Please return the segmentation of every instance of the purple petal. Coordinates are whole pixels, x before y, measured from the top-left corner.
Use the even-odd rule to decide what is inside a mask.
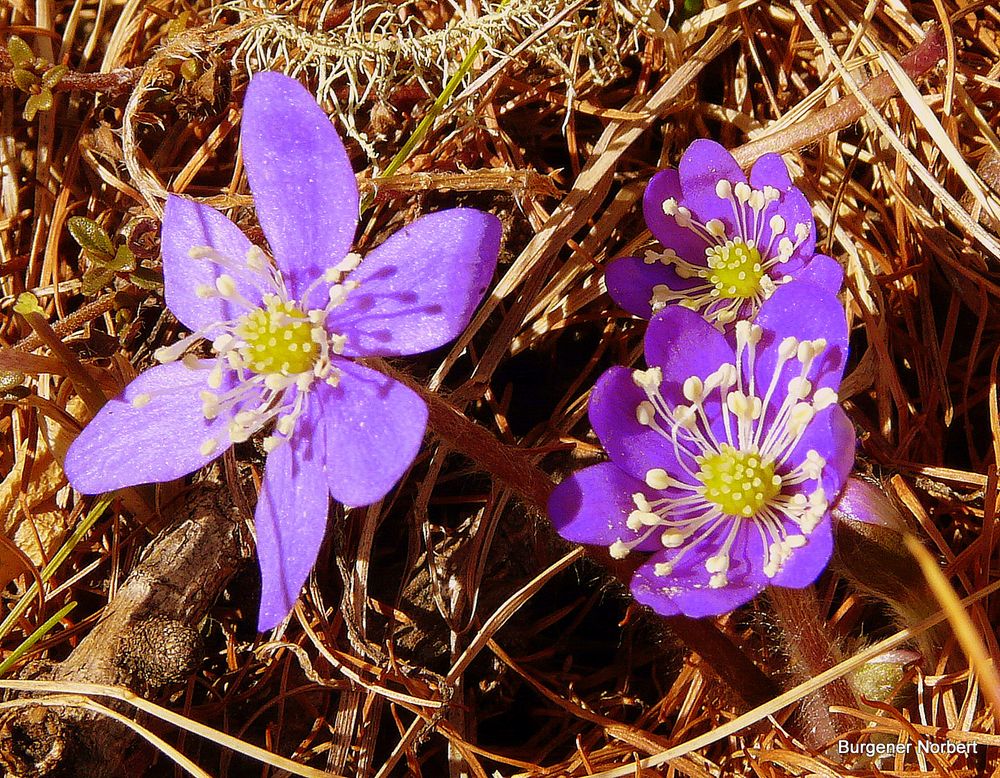
[[[285,618],[290,611],[315,561],[326,530],[329,501],[324,475],[322,443],[308,434],[308,425],[297,428],[291,439],[270,452],[267,458],[263,482],[254,518],[257,542],[257,551],[262,577],[262,591],[257,631],[269,630]]]
[[[106,404],[69,448],[64,466],[69,481],[80,493],[93,494],[138,484],[166,482],[195,471],[218,456],[229,444],[227,427],[232,415],[222,414],[211,422],[204,419],[199,393],[207,389],[208,370],[190,370],[178,362],[157,366],[145,371],[129,384],[120,395]],[[202,453],[201,446],[210,439],[222,441],[217,449],[207,454]],[[131,403],[141,395],[149,395],[149,402],[139,409]]]
[[[672,249],[682,258],[694,264],[706,265],[705,252],[707,245],[704,239],[688,229],[679,227],[673,218],[666,215],[663,211],[663,203],[672,197],[683,205],[684,195],[681,190],[679,175],[676,170],[669,169],[660,172],[653,176],[646,188],[643,199],[643,212],[646,223],[655,238],[666,248]]]
[[[771,186],[785,192],[793,187],[787,166],[779,154],[769,153],[761,156],[753,165],[750,172],[749,182],[754,189],[761,189],[765,186]]]
[[[654,317],[647,328],[644,344],[647,364],[659,367],[663,375],[662,395],[672,404],[686,403],[682,389],[687,378],[695,376],[703,380],[722,365],[736,363],[733,349],[724,336],[696,312],[678,305],[669,306]],[[703,404],[710,419],[715,420],[720,414],[719,392],[715,391],[708,396]]]
[[[716,142],[700,138],[692,143],[681,158],[678,169],[681,188],[684,195],[684,202],[703,224],[714,218],[721,219],[727,229],[727,234],[731,237],[738,234],[735,224],[732,205],[729,199],[723,199],[718,196],[716,189],[719,180],[728,180],[734,188],[737,183],[745,183],[747,178],[728,151]]]
[[[246,311],[243,307],[219,297],[204,299],[197,296],[196,291],[201,285],[215,289],[215,280],[225,273],[234,279],[237,291],[253,305],[259,305],[268,288],[264,277],[253,272],[246,265],[246,255],[253,245],[236,225],[214,208],[174,195],[168,195],[164,211],[161,242],[166,303],[171,312],[186,326],[193,331],[205,328],[212,323],[233,320]],[[208,246],[231,260],[231,266],[224,269],[208,259],[193,259],[189,250]]]
[[[778,277],[786,273],[794,274],[794,268],[800,267],[812,256],[815,249],[816,227],[810,204],[802,192],[794,187],[781,193],[778,200],[771,203],[764,209],[760,218],[763,226],[759,242],[762,254],[766,258],[770,258],[778,254],[778,246],[782,238],[788,238],[793,245],[799,242],[796,232],[797,226],[805,224],[808,231],[806,237],[795,249],[786,263],[776,265],[771,271],[771,275]],[[770,227],[770,220],[775,215],[780,215],[785,223],[783,230],[775,234]]]
[[[787,467],[791,468],[805,461],[808,450],[814,450],[827,461],[823,469],[822,484],[829,503],[833,504],[843,488],[853,468],[856,448],[856,437],[854,427],[840,405],[832,405],[816,414],[805,430],[801,439],[788,457]],[[816,487],[816,482],[811,480],[807,484],[809,492]]]
[[[588,411],[592,427],[609,455],[613,463],[633,477],[643,479],[650,469],[661,468],[679,477],[684,474],[677,461],[672,444],[649,427],[639,424],[636,415],[637,406],[646,399],[646,394],[632,380],[632,371],[623,367],[612,367],[599,378],[591,393]]]
[[[657,612],[664,615],[683,614],[695,618],[725,614],[749,601],[765,587],[767,580],[762,571],[763,547],[759,533],[748,525],[738,533],[731,548],[731,559],[727,586],[715,589],[709,587],[710,573],[705,569],[706,558],[718,552],[728,527],[724,526],[705,541],[691,548],[668,576],[655,575],[655,565],[676,557],[677,550],[666,549],[655,554],[635,572],[630,587],[636,600],[651,607]]]
[[[651,301],[653,294],[653,287],[662,284],[676,291],[682,291],[704,282],[703,279],[683,279],[678,276],[673,267],[659,262],[648,264],[640,257],[623,257],[610,262],[605,270],[605,281],[609,294],[616,303],[631,314],[647,319],[652,317]]]
[[[405,355],[418,353],[438,347],[457,337],[466,326],[488,287],[496,266],[502,232],[501,224],[495,216],[473,209],[460,208],[428,214],[401,229],[368,254],[347,279],[361,283],[327,319],[328,329],[346,335],[345,356]]]
[[[762,306],[755,320],[765,331],[757,348],[756,380],[760,386],[767,387],[771,381],[778,358],[778,346],[785,337],[792,336],[799,340],[826,339],[827,347],[815,361],[808,377],[815,389],[826,387],[836,390],[839,386],[847,356],[848,344],[847,322],[843,307],[837,297],[822,289],[809,283],[794,281],[778,288]],[[801,364],[794,357],[783,366],[772,406],[780,405],[790,379],[799,375]]]
[[[659,313],[649,322],[644,341],[644,348],[647,365],[661,367],[665,383],[682,384],[686,378],[695,375],[703,378],[725,363],[734,363],[735,357],[733,348],[721,333],[696,312],[681,306],[670,306]]]
[[[834,295],[838,294],[843,284],[844,271],[840,264],[834,258],[817,253],[801,270],[793,274],[796,280],[813,284]]]
[[[310,93],[297,81],[279,73],[265,72],[253,76],[246,93],[241,138],[245,164],[258,218],[293,299],[300,299],[306,288],[328,268],[338,263],[351,248],[358,220],[359,199],[356,180],[343,144],[329,119]]]
[[[758,190],[768,186],[774,187],[782,193],[780,199],[766,207],[762,217],[764,227],[761,239],[762,250],[772,247],[772,253],[776,253],[778,243],[784,236],[796,244],[795,225],[806,224],[809,229],[809,235],[791,256],[787,263],[777,267],[771,272],[776,278],[786,273],[797,276],[796,270],[811,257],[815,247],[815,223],[809,202],[800,190],[793,185],[787,167],[778,154],[766,154],[757,160],[750,172],[750,185]],[[768,225],[771,218],[775,213],[784,219],[786,228],[775,236]]]
[[[426,427],[427,407],[422,398],[403,384],[376,371],[345,360],[335,360],[334,365],[342,374],[337,388],[319,381],[314,389],[315,403],[310,406],[305,424],[322,438],[326,453],[326,481],[331,495],[339,502],[354,507],[368,505],[380,499],[399,481],[418,453]]]
[[[637,535],[625,525],[628,516],[636,507],[630,495],[640,493],[652,500],[656,492],[611,463],[600,463],[572,474],[554,488],[548,502],[548,515],[559,534],[567,540],[593,545],[609,546],[618,540],[628,541]],[[640,551],[653,551],[661,547],[656,533],[650,538],[633,548]]]
[[[833,549],[832,521],[828,512],[808,537],[806,545],[794,550],[771,581],[772,585],[792,588],[802,588],[813,583],[828,565]],[[786,531],[791,534],[802,534],[794,524],[785,523]]]

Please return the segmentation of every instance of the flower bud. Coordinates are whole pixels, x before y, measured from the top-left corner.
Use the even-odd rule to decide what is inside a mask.
[[[844,575],[862,589],[883,599],[897,598],[901,591],[921,589],[925,582],[904,545],[903,536],[909,529],[903,516],[885,493],[875,485],[852,476],[848,480],[838,500],[832,508],[836,537],[835,559]]]
[[[875,657],[849,676],[849,681],[854,691],[863,699],[879,702],[890,702],[894,691],[902,679],[906,666],[921,662],[921,656],[915,651],[907,649],[894,649]]]
[[[853,476],[848,479],[839,499],[830,510],[834,520],[835,542],[834,563],[840,572],[856,589],[889,605],[902,626],[913,627],[936,611],[936,603],[919,568],[906,548],[903,537],[912,531],[908,522],[887,494],[874,484]],[[940,626],[920,633],[915,639],[918,650],[931,663],[945,636]]]

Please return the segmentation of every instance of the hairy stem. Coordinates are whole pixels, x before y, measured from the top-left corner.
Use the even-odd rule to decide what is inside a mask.
[[[787,655],[792,676],[789,683],[794,686],[806,681],[833,667],[843,658],[836,638],[830,633],[822,619],[820,605],[813,586],[798,590],[772,586],[768,592]],[[858,702],[846,679],[838,678],[808,696],[801,702],[800,715],[804,720],[799,728],[802,738],[809,747],[819,751],[828,747],[854,725],[850,720],[829,712],[829,708],[834,705],[855,708]]]

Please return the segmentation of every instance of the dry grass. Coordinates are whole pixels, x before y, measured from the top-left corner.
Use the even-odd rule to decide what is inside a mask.
[[[85,261],[65,228],[69,216],[94,218],[114,237],[135,217],[158,218],[165,190],[206,198],[256,233],[243,170],[236,157],[241,97],[251,70],[287,68],[322,95],[344,133],[370,207],[362,221],[361,246],[371,246],[420,212],[462,203],[490,210],[505,221],[505,249],[492,295],[455,346],[392,365],[441,396],[438,420],[460,425],[431,435],[406,480],[380,504],[359,510],[334,509],[320,563],[288,625],[268,640],[253,634],[255,570],[234,581],[201,627],[208,657],[196,676],[158,700],[102,709],[127,718],[149,745],[137,760],[149,774],[272,775],[665,775],[875,775],[872,763],[824,751],[804,735],[795,704],[827,681],[847,675],[890,646],[922,646],[923,663],[910,665],[884,702],[841,710],[851,743],[939,741],[979,744],[976,754],[911,754],[880,762],[881,775],[989,775],[1000,766],[997,726],[996,553],[1000,251],[1000,15],[992,2],[715,2],[684,24],[669,20],[670,3],[606,1],[487,4],[432,0],[384,3],[165,0],[149,3],[16,1],[0,4],[0,43],[16,32],[41,56],[81,74],[31,123],[21,117],[25,96],[0,74],[0,370],[6,371],[0,420],[0,549],[7,620],[0,627],[0,662],[50,619],[47,631],[0,677],[0,687],[63,694],[55,702],[98,709],[109,690],[14,679],[30,659],[63,660],[93,626],[183,492],[180,485],[125,491],[104,510],[67,488],[58,463],[86,413],[73,388],[83,375],[111,394],[179,332],[157,293],[138,290],[122,275],[93,299],[80,294]],[[703,135],[734,148],[760,138],[782,150],[815,207],[823,248],[847,267],[853,350],[842,397],[859,433],[859,468],[879,476],[945,574],[932,578],[916,624],[894,610],[898,596],[872,597],[832,570],[816,586],[820,618],[845,657],[803,686],[782,649],[784,639],[764,597],[717,623],[786,693],[752,710],[663,624],[634,606],[614,578],[557,539],[539,512],[539,469],[555,479],[601,455],[586,422],[587,390],[604,368],[641,359],[641,326],[613,306],[603,291],[602,264],[650,242],[638,206],[645,181]],[[263,460],[249,444],[224,457],[215,472],[246,519],[255,499]],[[944,61],[913,80],[896,64],[934,23],[944,31]],[[458,89],[428,133],[389,178],[379,178],[455,73]],[[25,289],[37,295],[62,349],[45,348],[12,305]],[[881,73],[892,100],[860,103],[840,126],[825,126],[831,105],[844,109],[862,82]],[[531,461],[518,471],[490,441],[517,445]],[[462,447],[462,414],[489,434]],[[190,59],[209,77],[193,85],[178,71]],[[222,77],[232,63],[231,99]]]

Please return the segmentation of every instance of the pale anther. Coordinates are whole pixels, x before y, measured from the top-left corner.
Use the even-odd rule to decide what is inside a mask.
[[[696,376],[691,376],[684,381],[683,388],[683,394],[688,401],[693,403],[700,402],[704,395],[704,386],[702,381]]]
[[[660,468],[654,468],[647,471],[644,479],[647,485],[654,489],[661,490],[666,489],[670,483],[670,478],[664,469]]]
[[[814,408],[818,411],[822,410],[838,402],[838,396],[836,391],[828,387],[824,387],[817,390],[813,397]]]
[[[222,274],[215,280],[215,285],[219,293],[226,298],[230,298],[234,296],[236,292],[236,286],[234,278],[227,274]]]

